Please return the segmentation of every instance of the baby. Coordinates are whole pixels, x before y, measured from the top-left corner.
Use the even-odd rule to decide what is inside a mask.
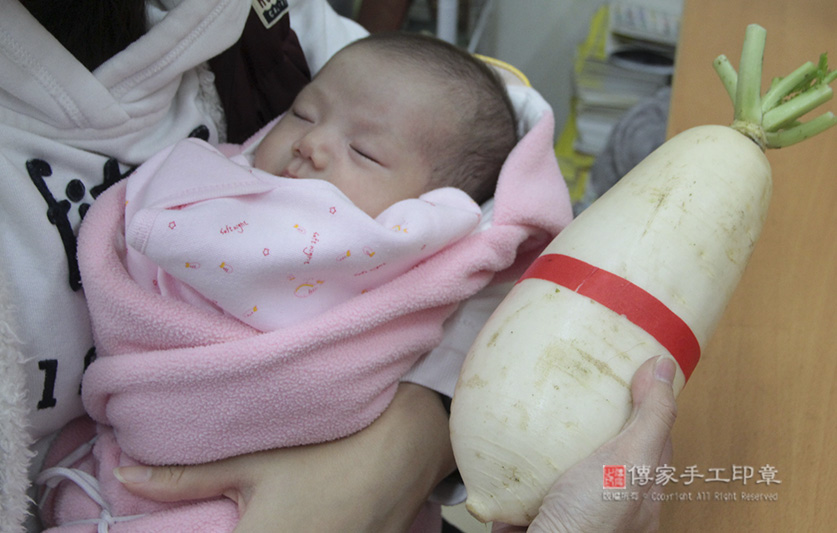
[[[340,51],[299,95],[289,112],[241,147],[214,147],[196,140],[186,140],[152,157],[127,180],[104,192],[87,214],[79,237],[79,258],[99,354],[86,371],[82,395],[95,427],[72,428],[53,447],[57,465],[44,471],[44,481],[69,475],[85,490],[63,483],[47,501],[44,516],[61,524],[120,522],[120,531],[196,531],[204,524],[223,524],[214,530],[233,531],[238,514],[233,502],[221,498],[190,505],[161,505],[133,496],[112,475],[114,467],[136,464],[197,464],[256,451],[328,441],[349,435],[369,425],[386,409],[406,372],[442,341],[446,322],[459,304],[488,286],[496,276],[516,271],[567,223],[569,200],[554,157],[551,113],[543,113],[507,160],[497,188],[498,173],[516,140],[513,114],[503,86],[483,63],[438,40],[411,35],[374,35]],[[480,203],[495,195],[493,224],[479,227]],[[428,381],[455,370],[444,365]],[[453,346],[441,352],[457,365]]]
[[[500,167],[516,141],[514,114],[502,83],[489,67],[460,49],[436,39],[417,34],[377,34],[356,42],[337,53],[295,99],[289,111],[264,134],[230,159],[205,143],[190,139],[150,159],[129,180],[126,211],[127,266],[133,278],[144,288],[209,309],[220,309],[262,331],[274,330],[308,318],[392,279],[474,230],[480,219],[479,204],[492,196]]]
[[[360,208],[373,217],[399,200],[417,197],[428,190],[448,186],[460,188],[480,203],[492,196],[500,168],[516,141],[513,110],[502,83],[490,68],[469,54],[440,40],[416,34],[375,34],[351,44],[334,56],[308,86],[297,96],[290,110],[265,137],[255,151],[254,166],[273,174],[294,178],[311,178],[329,181],[342,191]]]

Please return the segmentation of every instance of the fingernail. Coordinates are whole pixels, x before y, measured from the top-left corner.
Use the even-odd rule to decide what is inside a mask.
[[[151,477],[152,471],[150,467],[140,466],[129,466],[127,467],[118,467],[114,469],[113,474],[121,483],[141,483],[149,481]]]
[[[655,378],[669,385],[672,385],[676,372],[676,363],[670,358],[664,356],[660,356],[655,364],[654,373]]]

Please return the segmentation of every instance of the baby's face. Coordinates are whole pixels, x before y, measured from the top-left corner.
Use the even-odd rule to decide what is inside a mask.
[[[425,83],[410,83],[411,73],[380,57],[370,58],[373,53],[361,47],[345,50],[333,59],[297,97],[288,112],[266,136],[255,152],[254,164],[257,168],[282,177],[325,180],[336,186],[358,207],[373,217],[397,201],[416,197],[425,192],[429,184],[432,168],[428,145],[435,134],[433,117],[438,116],[440,104]]]

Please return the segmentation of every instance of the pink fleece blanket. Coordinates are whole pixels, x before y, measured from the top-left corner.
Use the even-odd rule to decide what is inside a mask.
[[[104,511],[73,484],[56,494],[43,511],[48,522],[62,524],[93,517],[144,515],[111,525],[110,531],[172,531],[206,531],[207,524],[215,524],[213,531],[232,531],[237,520],[235,504],[221,499],[184,505],[158,504],[133,497],[109,474],[114,466],[133,464],[195,464],[266,449],[325,441],[346,436],[370,424],[390,403],[401,376],[442,338],[442,324],[459,304],[499,277],[516,276],[571,219],[570,200],[553,153],[553,118],[546,112],[517,145],[505,163],[497,185],[491,225],[460,240],[385,285],[354,298],[314,318],[278,331],[262,333],[233,318],[207,311],[145,291],[130,278],[123,264],[125,183],[118,184],[99,197],[86,216],[79,238],[79,258],[99,356],[87,369],[83,384],[83,402],[97,425],[98,440],[92,452],[73,465],[98,478],[98,491],[108,505]],[[50,466],[94,434],[93,425],[86,422],[69,427],[46,461]],[[438,521],[438,511],[428,510],[410,531],[428,531],[426,519]],[[60,531],[90,531],[96,525],[78,525]]]
[[[195,464],[260,450],[331,440],[351,434],[372,422],[389,404],[401,376],[441,339],[443,322],[460,302],[486,286],[496,274],[513,267],[518,254],[541,249],[571,219],[568,196],[553,153],[553,119],[547,112],[513,150],[501,172],[496,191],[492,226],[466,237],[387,284],[352,299],[315,318],[275,332],[261,333],[238,321],[143,291],[129,277],[122,264],[123,241],[124,184],[115,186],[100,197],[87,215],[79,237],[79,256],[99,357],[86,371],[83,386],[83,402],[93,419],[114,429],[119,444],[129,456],[148,464]]]

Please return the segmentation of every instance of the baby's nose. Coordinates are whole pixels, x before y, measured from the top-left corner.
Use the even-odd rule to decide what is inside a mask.
[[[320,169],[325,167],[330,159],[332,149],[327,135],[324,133],[312,131],[297,141],[293,147],[294,155],[309,160],[314,167]]]

